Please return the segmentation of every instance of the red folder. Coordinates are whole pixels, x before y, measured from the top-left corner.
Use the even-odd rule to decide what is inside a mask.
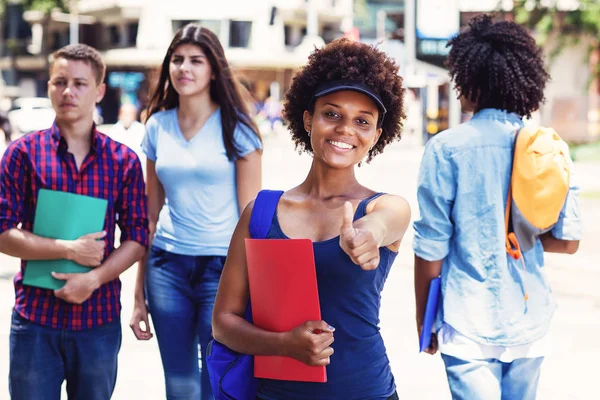
[[[258,327],[273,332],[287,332],[310,320],[321,320],[313,247],[310,239],[246,239],[245,241],[253,322]],[[326,370],[324,366],[309,366],[293,358],[277,356],[254,356],[254,377],[281,380],[315,382],[326,382]]]

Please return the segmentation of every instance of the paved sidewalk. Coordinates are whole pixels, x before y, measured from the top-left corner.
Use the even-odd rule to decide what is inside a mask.
[[[582,202],[585,219],[585,238],[575,256],[548,255],[546,269],[559,305],[553,321],[553,352],[545,361],[540,382],[539,400],[571,400],[600,398],[600,392],[596,383],[599,369],[600,342],[594,339],[600,330],[600,247],[597,239],[600,235],[600,199],[584,198]],[[418,342],[414,326],[414,313],[412,259],[411,245],[413,232],[409,230],[384,290],[381,317],[381,325],[401,399],[437,400],[450,398],[440,357],[417,353]],[[131,314],[135,267],[123,274],[123,343],[120,355],[119,376],[114,400],[165,399],[161,365],[156,341],[136,342],[127,324]],[[415,195],[417,174],[422,148],[400,143],[389,148],[371,164],[359,168],[357,173],[362,182],[374,189],[404,195],[413,207],[413,220],[418,214]],[[264,187],[286,189],[301,182],[307,173],[310,159],[307,155],[297,156],[287,137],[267,137],[264,158]],[[18,267],[18,260],[0,255],[0,377],[8,377],[8,341],[10,314],[14,298],[11,279]],[[600,164],[578,164],[578,175],[584,192],[600,192]],[[0,400],[9,399],[6,380],[0,380]]]

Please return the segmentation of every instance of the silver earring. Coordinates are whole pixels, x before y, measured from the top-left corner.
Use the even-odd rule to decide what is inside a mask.
[[[307,133],[310,138],[311,135],[311,131],[309,130],[307,130]]]

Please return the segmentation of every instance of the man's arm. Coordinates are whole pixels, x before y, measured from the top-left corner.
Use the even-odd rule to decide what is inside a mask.
[[[43,260],[66,259],[74,261],[81,265],[93,267],[100,265],[103,256],[105,244],[103,240],[105,233],[101,232],[86,235],[74,241],[45,238],[19,228],[12,228],[0,234],[0,252],[24,260]]]
[[[122,193],[115,205],[115,210],[119,216],[119,226],[121,230],[121,246],[112,253],[101,266],[87,273],[64,274],[53,273],[54,278],[67,281],[63,287],[55,292],[56,296],[70,303],[80,304],[87,300],[95,290],[102,285],[115,279],[143,256],[145,249],[148,245],[148,225],[145,190],[141,165],[136,155],[129,163],[124,181]]]
[[[117,278],[144,255],[145,251],[145,247],[140,243],[133,241],[127,241],[120,244],[119,248],[115,249],[107,259],[100,267],[96,268],[88,273],[94,275],[94,279],[98,281],[100,286]]]
[[[133,241],[128,241],[121,244],[119,248],[114,251],[101,266],[86,273],[58,273],[52,272],[52,276],[57,279],[66,281],[65,285],[60,289],[55,291],[56,296],[70,303],[80,304],[87,300],[96,289],[105,284],[115,279],[135,262],[141,258],[145,251],[145,247],[138,243]]]
[[[126,175],[122,193],[116,206],[116,210],[119,216],[118,224],[121,231],[121,236],[120,241],[122,246],[128,242],[134,242],[140,245],[142,249],[141,254],[138,254],[138,247],[131,245],[127,246],[126,250],[133,252],[135,256],[130,263],[126,257],[120,260],[129,262],[123,271],[128,268],[136,261],[140,260],[149,244],[149,233],[148,210],[146,191],[141,164],[138,157],[132,152],[133,159],[131,162]]]
[[[149,244],[149,231],[148,208],[145,184],[141,164],[138,157],[132,151],[132,160],[126,174],[121,195],[116,206],[116,210],[119,216],[118,224],[121,231],[121,244],[130,241],[134,241],[140,244],[146,249]]]
[[[418,334],[421,335],[428,295],[430,283],[432,280],[440,275],[443,260],[433,261],[427,261],[415,255],[414,280],[416,311],[416,319]],[[437,350],[437,341],[434,335],[432,333],[432,341],[430,347],[425,351],[430,354],[434,354]]]
[[[557,223],[550,232],[539,237],[541,241],[545,252],[573,254],[578,251],[579,241],[582,236],[582,228],[581,215],[579,200],[579,187],[573,162],[569,158],[569,163],[571,172],[570,179],[570,185],[566,200]]]
[[[571,254],[575,254],[579,247],[579,240],[570,240],[558,239],[553,236],[551,232],[548,232],[540,237],[543,246],[544,252],[555,253]]]
[[[30,232],[16,228],[12,228],[0,234],[0,252],[10,256],[19,258],[25,260],[40,260],[67,259],[69,251],[66,241],[56,239],[42,238]]]
[[[22,221],[23,213],[27,203],[26,199],[27,193],[26,188],[29,183],[29,177],[30,164],[24,151],[19,147],[20,143],[14,143],[8,147],[0,164],[0,252],[8,255],[26,260],[40,260],[69,259],[85,266],[98,266],[102,260],[104,249],[104,241],[96,240],[103,238],[105,234],[101,232],[84,236],[74,241],[44,238],[17,227]]]
[[[546,253],[558,253],[575,254],[579,248],[579,241],[583,233],[583,227],[581,221],[581,209],[579,205],[579,186],[573,161],[568,159],[571,172],[569,187],[569,191],[563,207],[558,217],[558,221],[551,231],[539,236]]]
[[[420,337],[422,329],[429,288],[431,280],[440,275],[443,262],[449,251],[450,241],[454,232],[454,227],[451,216],[456,192],[454,170],[443,150],[436,141],[432,140],[427,144],[420,168],[417,196],[420,212],[420,218],[414,224],[415,235],[413,242],[413,248],[415,253],[414,280],[417,332]],[[432,333],[431,346],[425,351],[430,354],[434,354],[437,350],[437,336]]]

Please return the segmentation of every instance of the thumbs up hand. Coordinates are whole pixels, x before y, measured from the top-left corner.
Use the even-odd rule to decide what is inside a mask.
[[[380,261],[379,246],[372,232],[368,230],[354,227],[353,222],[353,208],[351,202],[345,202],[344,208],[342,224],[340,228],[340,246],[353,262],[365,270],[372,270],[378,267]]]

